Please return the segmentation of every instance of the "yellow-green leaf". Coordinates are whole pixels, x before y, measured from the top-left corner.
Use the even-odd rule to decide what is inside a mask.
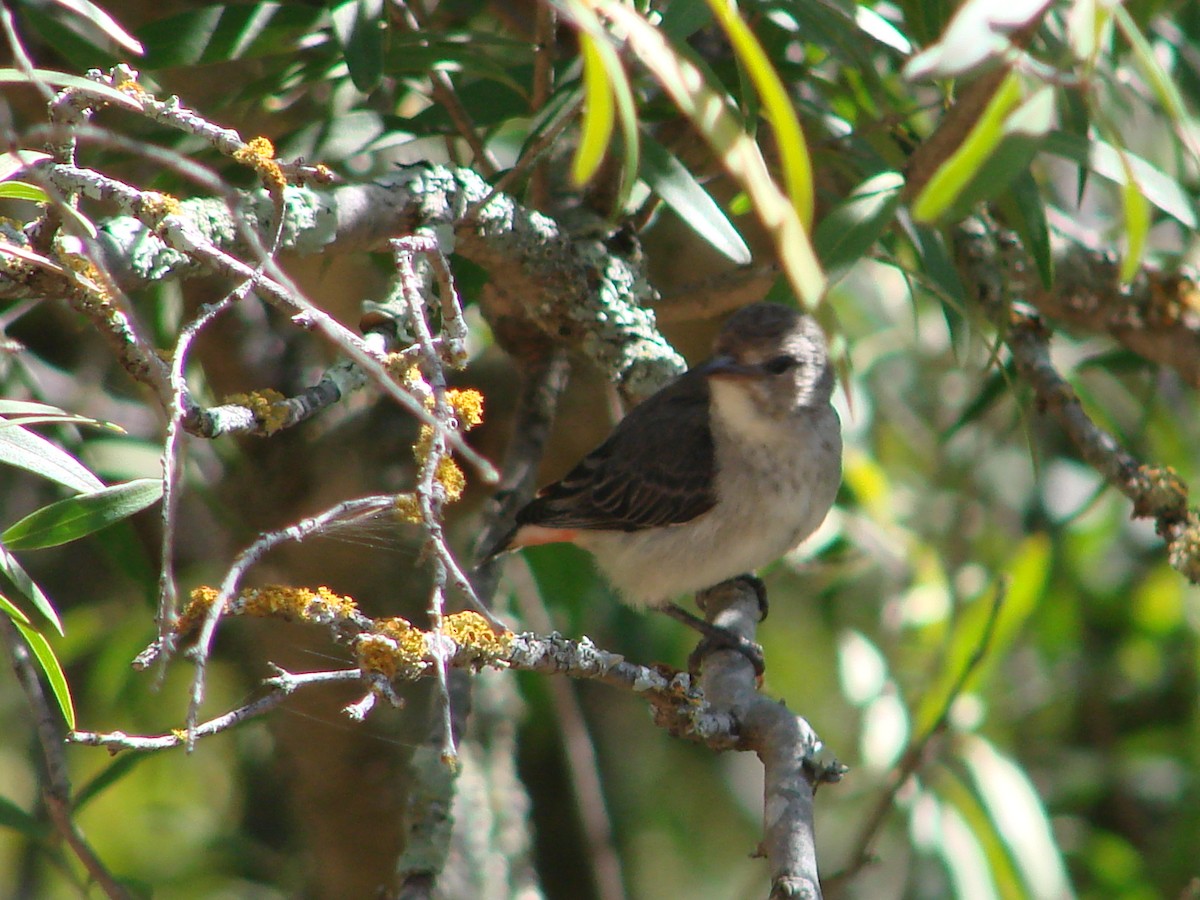
[[[761,45],[729,0],[707,0],[717,20],[725,31],[735,52],[748,73],[762,101],[765,113],[772,125],[779,150],[787,193],[805,230],[811,227],[813,215],[813,184],[812,165],[803,133],[790,96]]]
[[[579,37],[583,60],[583,73],[585,92],[582,129],[579,144],[572,164],[572,178],[577,185],[586,184],[595,176],[607,151],[615,125],[615,107],[613,90],[596,39],[585,31],[580,31]]]
[[[1015,72],[1009,74],[1000,85],[977,122],[955,152],[938,168],[913,203],[912,212],[914,220],[920,223],[932,223],[951,207],[979,169],[984,165],[1005,134],[1005,122],[1009,114],[1021,101],[1021,88],[1019,76]]]

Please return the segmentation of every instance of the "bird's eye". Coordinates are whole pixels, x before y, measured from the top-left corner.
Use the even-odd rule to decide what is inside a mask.
[[[763,370],[769,374],[775,375],[784,373],[798,364],[798,360],[794,357],[790,355],[780,355],[764,362],[762,365]]]

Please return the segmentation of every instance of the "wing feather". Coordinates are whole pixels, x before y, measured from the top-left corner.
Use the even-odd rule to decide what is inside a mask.
[[[709,419],[709,389],[702,373],[688,373],[631,411],[603,444],[590,453],[562,479],[543,488],[535,499],[517,514],[517,524],[535,524],[551,527],[630,531],[686,523],[715,506],[713,488],[716,465]]]

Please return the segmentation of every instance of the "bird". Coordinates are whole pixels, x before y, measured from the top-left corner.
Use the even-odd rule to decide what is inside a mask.
[[[842,448],[840,419],[831,404],[834,376],[823,331],[813,318],[785,305],[762,302],[740,308],[724,324],[715,338],[712,355],[633,408],[604,441],[559,480],[545,486],[515,514],[515,524],[483,556],[483,562],[519,548],[569,541],[590,552],[600,570],[624,601],[636,607],[674,608],[674,599],[759,569],[791,551],[818,528],[832,506],[840,484]]]

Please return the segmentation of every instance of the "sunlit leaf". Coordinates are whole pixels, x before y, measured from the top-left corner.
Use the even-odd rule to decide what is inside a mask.
[[[25,550],[57,546],[80,538],[130,516],[156,502],[162,495],[162,484],[160,479],[139,479],[98,491],[64,499],[35,511],[8,528],[0,535],[0,539],[10,550]]]
[[[1150,204],[1142,190],[1124,153],[1119,153],[1125,173],[1125,179],[1121,189],[1124,232],[1126,240],[1126,249],[1120,265],[1119,276],[1120,280],[1126,283],[1132,280],[1140,269],[1151,222]]]
[[[1051,898],[1072,896],[1066,868],[1056,842],[1045,806],[1027,774],[1013,760],[997,751],[988,741],[977,735],[964,735],[957,744],[957,756],[965,763],[980,798],[1008,850],[1030,896]]]
[[[872,176],[858,186],[821,221],[814,233],[813,242],[818,255],[827,270],[834,272],[854,262],[867,252],[892,222],[904,181],[900,173],[888,171]]]
[[[24,200],[42,203],[48,202],[48,196],[42,188],[25,182],[15,180],[0,183],[0,199],[13,199]]]
[[[28,645],[39,667],[45,675],[58,706],[69,729],[74,729],[76,720],[70,689],[63,670],[57,658],[45,637],[40,632],[17,620],[13,622]]]
[[[1198,221],[1194,204],[1187,190],[1175,180],[1144,159],[1125,149],[1118,149],[1104,140],[1090,139],[1064,132],[1052,132],[1047,138],[1044,149],[1049,152],[1072,160],[1118,185],[1125,185],[1131,175],[1148,201],[1176,219],[1190,229],[1196,229]]]
[[[32,69],[32,78],[23,71],[12,68],[0,68],[0,84],[28,85],[38,83],[51,87],[74,87],[114,104],[132,110],[141,111],[141,104],[131,95],[83,77],[44,69]]]
[[[149,69],[205,64],[293,51],[298,40],[313,31],[324,12],[320,7],[299,3],[257,3],[253,4],[216,4],[149,22],[135,32],[147,49],[142,65]]]
[[[596,39],[584,32],[580,34],[580,42],[584,65],[585,97],[581,135],[572,166],[572,178],[577,185],[586,184],[595,176],[607,152],[615,126],[615,103],[605,67],[601,58]]]
[[[0,544],[0,573],[52,624],[57,632],[61,635],[63,631],[60,619],[50,600],[38,585],[28,574],[7,548]]]
[[[1004,136],[1004,121],[1021,101],[1021,88],[1019,76],[1011,72],[1002,82],[978,120],[956,150],[935,172],[912,204],[912,216],[919,223],[930,223],[937,220],[958,201],[960,195],[991,155]]]
[[[334,34],[343,52],[351,80],[358,90],[367,93],[376,87],[382,75],[384,58],[382,20],[383,5],[382,0],[348,0],[334,7],[330,13]]]
[[[808,229],[812,224],[814,199],[812,165],[807,146],[793,102],[770,60],[752,31],[728,0],[708,0],[710,8],[726,33],[736,54],[749,75],[762,102],[765,114],[771,123],[779,150],[786,191],[803,226]]]
[[[743,129],[726,96],[715,91],[707,82],[700,68],[668,44],[662,34],[631,8],[613,0],[601,0],[597,7],[625,33],[629,46],[719,157],[723,165],[752,199],[755,211],[772,236],[781,264],[795,295],[804,305],[813,306],[823,297],[826,281],[812,249],[808,234],[793,205],[770,177],[757,144]]]
[[[103,9],[88,0],[51,0],[54,4],[63,8],[73,15],[67,18],[74,27],[83,26],[85,35],[96,44],[100,42],[93,39],[92,35],[99,35],[109,40],[126,52],[140,56],[143,52],[142,44],[130,35]]]
[[[740,265],[748,264],[752,257],[749,249],[722,209],[679,160],[665,148],[647,135],[642,136],[642,177],[656,194],[679,215],[684,222],[730,260]]]
[[[46,439],[0,416],[0,465],[9,465],[27,470],[78,492],[100,491],[104,486],[100,480],[65,450]]]

